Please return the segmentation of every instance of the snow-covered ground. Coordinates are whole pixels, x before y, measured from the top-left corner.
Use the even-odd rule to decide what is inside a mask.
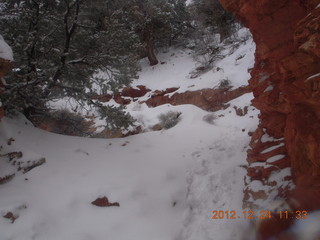
[[[119,139],[93,139],[65,136],[49,133],[35,128],[22,117],[4,118],[0,124],[0,144],[2,148],[0,154],[17,151],[22,151],[23,157],[18,160],[27,165],[29,161],[45,158],[46,163],[24,174],[16,170],[5,157],[1,157],[1,176],[16,172],[16,176],[9,182],[0,186],[0,212],[2,216],[10,212],[19,217],[13,223],[8,219],[0,217],[0,240],[151,240],[228,240],[239,239],[239,232],[250,222],[244,219],[212,219],[212,211],[242,211],[242,204],[245,169],[240,166],[246,164],[246,151],[250,138],[247,133],[256,129],[258,122],[257,116],[259,112],[251,106],[250,102],[253,96],[249,93],[231,101],[229,108],[213,113],[204,111],[192,105],[177,106],[165,105],[150,109],[144,104],[133,103],[128,106],[128,111],[146,125],[157,123],[159,114],[171,111],[181,112],[181,121],[175,126],[167,130],[146,133]],[[253,66],[254,43],[250,40],[232,55],[216,64],[224,71],[210,71],[196,79],[189,79],[188,74],[196,66],[187,51],[177,51],[160,54],[159,60],[167,63],[152,67],[144,65],[140,78],[132,86],[144,84],[151,89],[162,89],[174,86],[180,87],[179,91],[200,89],[206,87],[215,87],[221,79],[229,78],[233,86],[245,85],[249,77],[247,70]],[[119,202],[120,207],[99,208],[90,204],[98,197],[107,196],[110,202]],[[234,106],[243,108],[248,105],[248,114],[241,116],[236,115]],[[10,137],[15,140],[8,145]],[[246,55],[237,61],[239,55]]]
[[[179,92],[191,91],[206,88],[214,88],[219,86],[220,81],[224,79],[230,81],[230,85],[236,88],[246,84],[250,77],[249,69],[253,67],[254,61],[255,44],[253,42],[250,37],[248,41],[230,55],[226,54],[231,51],[227,49],[220,54],[226,55],[224,59],[215,63],[213,69],[203,74],[196,78],[191,78],[189,73],[197,67],[202,65],[194,60],[191,50],[178,49],[169,49],[159,52],[157,56],[159,60],[162,64],[150,67],[147,59],[141,60],[142,70],[138,80],[133,83],[132,86],[143,85],[152,90],[163,90],[170,87],[179,87],[178,93]],[[239,38],[244,38],[250,33],[245,29],[241,29],[238,33]]]

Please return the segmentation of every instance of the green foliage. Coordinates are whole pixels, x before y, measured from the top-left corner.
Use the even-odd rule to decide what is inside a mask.
[[[74,136],[82,136],[80,137],[90,136],[90,130],[92,123],[87,121],[84,117],[79,114],[74,113],[69,111],[65,109],[49,112],[46,116],[41,119],[42,118],[37,118],[38,122],[40,120],[39,124],[46,124],[51,127],[49,127],[50,132],[53,132],[59,134]]]
[[[175,126],[181,119],[181,112],[178,112],[170,111],[164,114],[160,114],[158,118],[159,118],[160,122],[160,126],[164,129],[169,129]]]
[[[130,114],[126,113],[123,111],[123,107],[105,106],[100,106],[99,108],[99,112],[102,119],[104,118],[106,121],[106,128],[110,130],[114,130],[122,128],[127,129],[131,126],[133,126],[134,119],[132,118]]]
[[[194,0],[189,7],[192,23],[194,30],[190,38],[190,42],[188,46],[194,51],[194,57],[197,62],[200,63],[200,66],[209,69],[213,67],[215,62],[222,59],[227,55],[226,51],[222,54],[226,47],[226,45],[231,45],[229,39],[233,38],[236,32],[239,28],[239,24],[233,16],[223,8],[219,1],[220,0]]]
[[[30,108],[36,113],[48,111],[48,102],[65,97],[73,98],[82,104],[86,103],[97,105],[91,101],[91,95],[102,93],[107,90],[115,90],[129,84],[137,75],[139,68],[137,62],[137,53],[140,46],[139,37],[134,31],[128,31],[127,24],[114,14],[122,8],[110,0],[70,0],[60,1],[38,0],[3,0],[0,12],[0,31],[4,37],[13,48],[15,56],[15,68],[12,75],[6,78],[5,92],[1,99],[7,112],[13,109],[29,113]],[[96,78],[96,72],[105,72],[104,77]]]
[[[146,42],[146,35],[150,35],[154,44],[158,47],[173,45],[184,41],[189,32],[190,23],[189,22],[189,13],[186,6],[186,0],[128,0],[125,9],[126,19],[132,30],[136,32],[141,38],[142,42]]]
[[[236,18],[224,9],[221,4],[219,0],[194,0],[190,8],[191,8],[192,15],[195,20],[197,25],[202,25],[205,27],[210,27],[213,32],[220,34],[220,42],[232,35],[235,31]]]

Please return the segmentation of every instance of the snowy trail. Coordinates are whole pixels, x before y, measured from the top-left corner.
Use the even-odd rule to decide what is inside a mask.
[[[13,145],[5,148],[10,151],[19,150],[27,154],[23,157],[42,156],[48,161],[44,165],[36,168],[24,175],[20,174],[7,184],[0,186],[0,214],[25,204],[26,208],[18,212],[19,218],[12,224],[4,218],[0,218],[1,239],[29,240],[34,239],[67,239],[71,240],[102,239],[124,240],[131,239],[231,239],[239,223],[221,220],[215,222],[211,219],[213,210],[228,210],[241,208],[244,170],[239,165],[244,164],[246,157],[245,147],[250,139],[246,132],[242,132],[239,123],[251,121],[251,128],[255,127],[256,119],[236,116],[232,107],[223,111],[226,116],[216,120],[214,125],[209,124],[201,119],[208,113],[190,105],[185,105],[171,108],[182,113],[182,121],[175,127],[166,131],[146,133],[122,139],[90,139],[62,136],[45,132],[25,124],[25,120],[5,120],[1,124],[6,130],[6,138],[12,137],[16,140]],[[89,203],[100,196],[107,196],[110,201],[120,202],[120,208],[97,208]],[[248,94],[238,99],[237,103],[248,102],[252,95]],[[229,224],[232,231],[225,228]],[[234,126],[230,125],[231,118]]]

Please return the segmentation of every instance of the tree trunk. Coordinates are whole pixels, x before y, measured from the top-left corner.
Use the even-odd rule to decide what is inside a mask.
[[[146,30],[144,34],[144,40],[146,44],[146,51],[148,59],[150,63],[150,66],[153,66],[158,64],[158,61],[156,56],[154,52],[154,49],[152,36],[150,30]]]

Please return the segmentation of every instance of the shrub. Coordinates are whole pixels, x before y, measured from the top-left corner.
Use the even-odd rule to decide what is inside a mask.
[[[79,136],[83,137],[91,135],[93,124],[91,121],[87,121],[84,117],[79,114],[71,112],[65,109],[60,109],[62,110],[58,110],[50,112],[44,116],[40,117],[34,117],[33,121],[37,127],[41,128],[50,132],[66,135],[75,136]]]
[[[212,125],[214,124],[214,121],[218,118],[212,113],[210,114],[208,114],[203,117],[203,121],[204,121]]]
[[[181,112],[178,112],[170,111],[164,114],[160,114],[158,118],[159,118],[161,127],[164,129],[168,129],[173,127],[181,120],[180,115],[181,117]]]
[[[226,88],[231,87],[231,81],[227,79],[222,79],[224,80],[220,80],[219,87],[221,89],[222,89]]]

